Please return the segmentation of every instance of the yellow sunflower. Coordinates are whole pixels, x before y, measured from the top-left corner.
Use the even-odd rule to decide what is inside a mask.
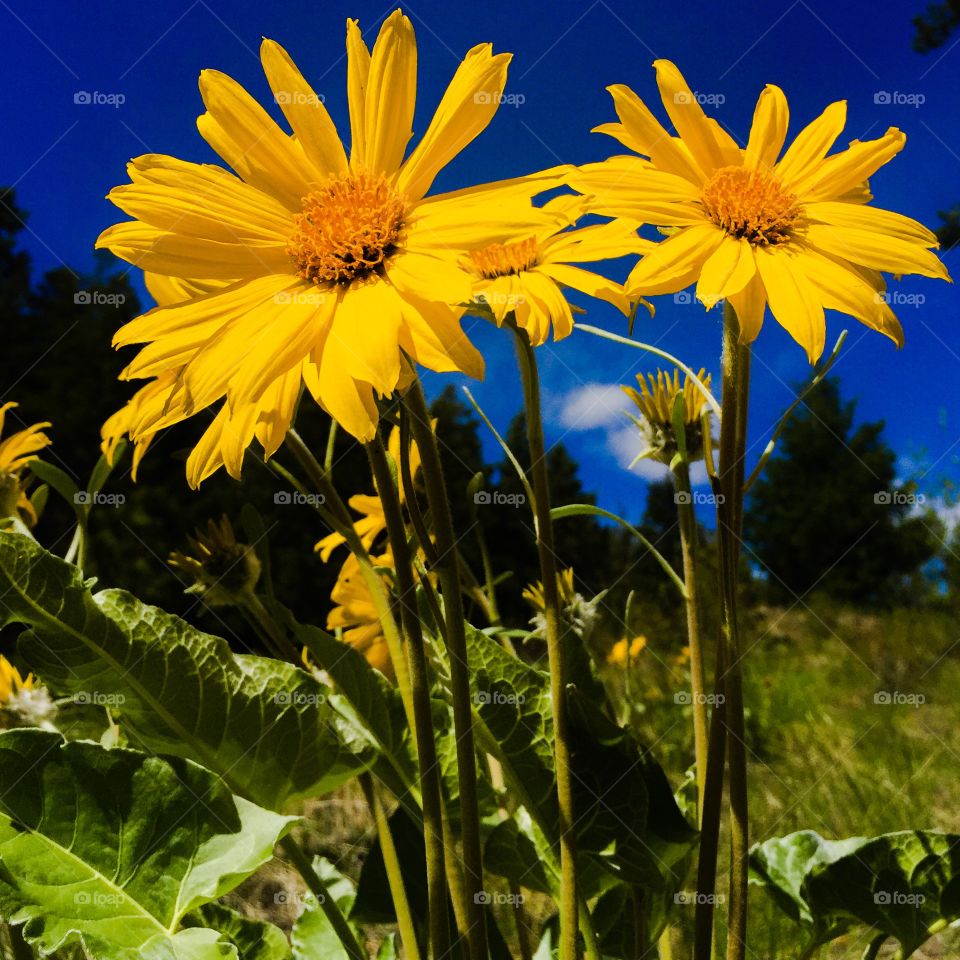
[[[0,706],[7,704],[14,696],[22,691],[36,690],[37,684],[31,673],[24,679],[17,669],[4,656],[0,654]]]
[[[688,460],[698,460],[703,454],[703,436],[701,415],[707,403],[705,396],[690,377],[686,375],[681,386],[678,369],[674,368],[672,375],[660,369],[654,374],[637,374],[638,389],[625,384],[620,387],[637,407],[641,417],[630,417],[643,434],[647,446],[635,460],[651,457],[669,465],[678,451],[678,445],[674,427],[673,412],[678,397],[682,395],[684,406],[684,437]],[[709,391],[711,376],[702,368],[697,376]]]
[[[323,103],[278,43],[265,39],[260,56],[275,99],[293,132],[289,136],[237,82],[214,70],[203,71],[199,84],[206,111],[197,122],[201,134],[232,170],[152,154],[133,159],[128,169],[132,183],[113,189],[108,197],[133,220],[107,228],[96,245],[163,278],[185,295],[126,324],[115,336],[115,345],[146,344],[122,375],[126,378],[157,378],[136,402],[136,421],[128,430],[135,442],[223,400],[227,409],[208,438],[207,458],[217,459],[226,444],[235,447],[256,431],[283,436],[301,384],[346,430],[363,441],[371,440],[378,417],[375,397],[391,394],[400,384],[403,352],[431,370],[483,375],[483,359],[462,333],[459,319],[471,295],[472,277],[459,265],[462,254],[505,233],[538,229],[548,218],[529,198],[561,181],[565,168],[427,198],[437,173],[489,124],[501,100],[510,56],[482,43],[467,52],[419,143],[404,159],[411,136],[416,94],[416,43],[410,21],[397,10],[386,19],[370,52],[355,21],[347,23],[347,87],[351,132],[349,156]]]
[[[370,664],[390,678],[395,677],[387,644],[372,595],[355,556],[351,553],[347,556],[331,594],[334,605],[328,616],[327,623],[328,630],[342,629],[342,639],[360,652]],[[372,558],[374,565],[382,567],[393,567],[394,561],[389,549],[384,555]]]
[[[386,522],[382,502],[378,494],[357,494],[349,497],[348,504],[353,510],[361,514],[361,518],[354,522],[354,528],[365,548],[370,552],[374,543],[386,529]],[[401,452],[401,437],[399,428],[393,427],[388,440],[388,451],[397,467],[398,492],[401,505],[406,504],[413,491],[408,490],[400,472]],[[332,532],[317,543],[315,547],[324,563],[328,562],[333,550],[347,541],[340,533]],[[411,479],[415,482],[422,463],[417,443],[411,442],[409,455]],[[436,420],[431,424],[435,428]]]
[[[609,87],[620,122],[596,127],[642,156],[620,156],[582,168],[570,181],[583,192],[594,196],[593,212],[641,221],[663,228],[669,235],[633,269],[625,285],[630,295],[673,293],[696,283],[696,295],[708,308],[728,298],[739,320],[741,342],[752,342],[760,330],[765,306],[815,362],[823,351],[825,336],[824,307],[846,313],[903,345],[902,328],[886,301],[882,270],[897,275],[916,274],[949,280],[948,272],[931,249],[938,247],[935,236],[915,220],[871,206],[867,179],[904,147],[905,134],[893,127],[875,141],[853,141],[847,149],[827,156],[845,126],[846,102],[835,102],[798,134],[790,147],[781,155],[787,132],[788,105],[781,89],[769,84],[759,96],[747,145],[742,149],[716,121],[707,117],[678,69],[667,60],[654,63],[661,99],[678,136],[671,136],[632,90],[622,84]]]
[[[37,522],[36,512],[26,493],[23,472],[30,462],[37,459],[36,454],[52,443],[43,430],[51,425],[48,421],[32,425],[5,438],[0,441],[0,519],[19,516],[29,527]],[[2,435],[6,413],[18,405],[14,401],[0,405],[0,435]]]
[[[647,637],[638,634],[633,640],[629,640],[625,637],[616,642],[610,649],[607,658],[607,663],[612,666],[624,667],[637,658],[647,645]]]
[[[586,212],[588,202],[586,197],[560,196],[543,206],[543,212],[556,215],[556,220],[523,237],[473,250],[464,257],[464,265],[474,277],[473,296],[491,312],[499,326],[512,312],[518,326],[526,331],[533,346],[545,343],[553,326],[554,339],[562,339],[572,331],[574,322],[571,309],[561,289],[569,287],[612,304],[627,316],[632,308],[621,284],[572,264],[591,262],[648,251],[655,245],[637,236],[638,224],[621,220],[572,230],[566,229]]]

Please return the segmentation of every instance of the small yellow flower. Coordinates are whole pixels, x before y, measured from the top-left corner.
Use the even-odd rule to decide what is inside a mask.
[[[683,668],[689,663],[690,657],[690,647],[686,645],[681,648],[680,653],[679,653],[673,657],[673,664],[679,668]]]
[[[225,443],[236,468],[255,432],[282,438],[289,427],[302,387],[353,436],[365,442],[373,438],[379,416],[376,400],[402,387],[407,355],[430,370],[483,376],[483,359],[459,326],[473,281],[460,263],[463,252],[487,245],[508,230],[534,231],[550,219],[530,198],[563,182],[567,168],[428,197],[438,173],[487,127],[501,103],[510,56],[481,43],[466,53],[418,144],[410,150],[417,88],[417,46],[411,21],[398,10],[386,18],[371,51],[354,19],[347,22],[346,64],[351,147],[347,151],[323,102],[279,43],[264,39],[260,53],[266,79],[291,131],[286,132],[240,84],[215,69],[201,72],[200,89],[206,111],[197,122],[201,134],[230,169],[152,153],[135,159],[127,167],[131,182],[113,189],[108,198],[131,219],[104,230],[97,245],[178,287],[178,297],[123,326],[113,339],[116,346],[145,344],[122,374],[124,379],[164,379],[148,397],[140,398],[129,432],[135,442],[218,404],[221,410],[187,473],[193,486],[211,473]]]
[[[19,517],[30,527],[37,522],[36,512],[25,492],[24,470],[30,462],[37,459],[36,454],[52,443],[43,430],[51,425],[48,421],[32,425],[5,438],[0,441],[0,518]],[[9,402],[0,406],[0,436],[2,434],[6,413],[18,405],[14,402]]]
[[[524,237],[496,243],[471,251],[464,259],[464,267],[474,276],[473,294],[492,314],[499,326],[512,313],[519,327],[526,331],[532,345],[540,345],[548,339],[552,327],[555,341],[571,334],[574,324],[572,310],[562,291],[562,287],[569,287],[612,304],[626,315],[630,313],[630,303],[620,284],[575,265],[644,252],[654,245],[638,237],[636,223],[619,221],[577,229],[565,229],[585,214],[587,201],[583,197],[561,196],[545,204],[544,211],[556,215],[556,221]]]
[[[645,437],[648,446],[637,458],[651,457],[669,465],[678,449],[673,420],[673,412],[678,396],[682,395],[684,407],[685,443],[688,459],[693,462],[703,455],[703,438],[701,416],[707,402],[705,396],[689,377],[685,377],[682,388],[679,379],[679,371],[675,368],[672,374],[658,369],[656,375],[637,375],[639,390],[627,385],[620,387],[637,407],[642,419],[632,418]],[[709,391],[711,378],[702,368],[697,375]]]
[[[28,691],[35,690],[38,685],[31,673],[24,679],[16,668],[4,656],[0,654],[0,707],[10,703],[11,698],[22,691]]]
[[[347,556],[331,594],[334,605],[328,615],[327,628],[331,630],[339,628],[343,630],[343,640],[362,654],[369,664],[391,679],[395,677],[387,641],[384,635],[373,597],[355,556],[351,553]],[[371,559],[375,566],[392,568],[394,564],[392,553],[388,550],[385,554]]]
[[[571,567],[559,572],[557,576],[558,593],[561,609],[573,602],[577,595],[574,584],[574,569]],[[522,597],[540,614],[545,613],[545,601],[542,581],[537,581],[526,586],[522,592]]]
[[[382,503],[378,495],[356,494],[349,498],[348,503],[351,508],[362,515],[361,519],[354,522],[354,528],[365,548],[371,550],[375,542],[386,529],[386,523]],[[401,470],[401,437],[399,428],[393,427],[388,440],[388,452],[396,465],[399,496],[401,505],[405,505],[414,492],[406,489]],[[340,533],[332,532],[317,543],[314,548],[320,553],[321,561],[326,563],[335,549],[347,541]],[[417,444],[411,441],[409,453],[410,478],[416,483],[421,464],[421,460]],[[436,421],[432,421],[432,428],[436,428]]]
[[[666,59],[654,62],[661,99],[677,135],[672,137],[633,90],[620,84],[609,87],[620,122],[601,125],[594,130],[610,135],[641,156],[618,156],[583,168],[569,180],[574,187],[593,196],[593,212],[652,224],[668,235],[634,267],[625,285],[629,295],[674,293],[696,283],[696,296],[708,308],[726,298],[737,313],[741,342],[751,343],[759,333],[767,304],[777,322],[804,348],[812,364],[822,355],[825,339],[825,308],[847,313],[902,345],[902,328],[888,304],[882,271],[895,275],[914,274],[949,280],[949,273],[931,249],[937,247],[936,236],[913,219],[871,206],[868,178],[904,148],[905,135],[894,127],[872,141],[853,141],[846,150],[826,156],[844,128],[847,104],[838,101],[800,132],[784,154],[789,112],[784,92],[769,84],[759,96],[746,148],[741,148],[718,122],[706,116],[677,67]]]
[[[607,658],[607,664],[614,666],[625,666],[630,662],[636,659],[647,646],[647,638],[640,634],[631,641],[625,637],[616,642],[611,648]]]
[[[168,560],[171,566],[188,574],[194,581],[186,592],[199,594],[209,606],[227,606],[239,604],[253,591],[261,572],[260,563],[252,547],[238,542],[228,517],[224,515],[219,522],[209,519],[206,530],[197,530],[194,536],[187,538],[189,553],[173,551]]]

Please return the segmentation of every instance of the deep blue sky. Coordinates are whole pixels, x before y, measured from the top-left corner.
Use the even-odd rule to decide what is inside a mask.
[[[523,102],[502,107],[488,131],[442,174],[436,189],[449,189],[566,162],[596,161],[620,150],[615,142],[588,130],[614,117],[606,85],[628,83],[660,113],[651,64],[656,57],[675,59],[695,91],[723,102],[709,109],[742,143],[757,95],[767,81],[783,87],[791,107],[791,136],[834,99],[849,100],[847,139],[876,137],[892,124],[908,133],[907,149],[872,181],[877,203],[935,225],[937,211],[960,201],[960,45],[922,56],[911,51],[911,19],[927,3],[815,0],[661,3],[621,0],[571,3],[504,0],[465,5],[418,0],[403,7],[415,23],[419,44],[419,98],[415,135],[421,133],[462,53],[481,40],[515,54],[507,90]],[[91,269],[93,238],[120,215],[103,199],[110,187],[125,180],[124,162],[143,152],[164,152],[197,162],[215,159],[193,125],[202,108],[196,78],[203,67],[216,67],[236,77],[264,102],[270,97],[256,54],[262,34],[285,45],[346,133],[344,22],[357,16],[370,42],[390,6],[359,0],[349,3],[157,0],[150,3],[0,0],[0,130],[0,183],[13,183],[30,217],[27,244],[38,271],[64,263],[80,271]],[[884,339],[834,314],[828,320],[828,345],[849,325],[849,342],[838,367],[846,395],[858,398],[860,419],[886,419],[888,438],[908,464],[926,462],[922,483],[931,495],[957,473],[960,358],[957,289],[940,282],[909,280],[896,289],[924,300],[899,309],[908,343],[900,354]],[[600,493],[602,504],[636,517],[642,507],[643,481],[625,472],[612,450],[622,423],[615,404],[605,426],[570,430],[570,404],[583,384],[614,384],[653,364],[646,356],[575,332],[568,340],[540,350],[551,440],[563,439],[581,463],[586,485]],[[779,410],[790,401],[790,386],[808,374],[804,355],[768,317],[756,348],[751,439],[760,451]],[[642,319],[636,333],[698,366],[717,370],[720,315],[658,297],[656,320]],[[476,323],[476,340],[488,357],[487,379],[474,392],[495,423],[504,426],[520,402],[508,336]],[[589,322],[625,333],[622,318],[603,305],[589,303]],[[74,103],[78,91],[123,95],[122,106]],[[899,93],[902,103],[876,103],[879,92]],[[960,256],[946,255],[951,271],[960,274]],[[622,264],[610,266],[619,280],[627,270]]]

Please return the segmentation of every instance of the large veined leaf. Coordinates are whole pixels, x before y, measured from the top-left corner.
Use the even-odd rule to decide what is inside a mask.
[[[312,897],[308,897],[303,911],[293,927],[291,938],[293,960],[350,960],[350,956],[321,907]],[[352,881],[341,874],[328,861],[316,860],[313,866],[327,886],[328,896],[332,897],[344,914],[349,914],[355,900],[355,888]]]
[[[899,941],[903,957],[907,957],[944,926],[960,917],[960,836],[931,831],[901,831],[876,837],[829,841],[808,830],[760,843],[751,853],[751,882],[763,886],[792,918],[806,929],[811,944],[825,944],[858,923]]]
[[[187,760],[155,757],[127,749],[107,750],[92,742],[67,742],[57,733],[25,728],[0,733],[0,917],[15,925],[22,924],[25,939],[46,954],[78,941],[93,960],[217,960],[236,956],[236,950],[214,930],[199,928],[179,929],[183,916],[228,892],[272,856],[274,846],[295,821],[231,795],[220,779]]]
[[[584,862],[583,879],[597,875],[597,865],[609,878],[584,894],[589,895],[617,880],[658,890],[682,881],[686,857],[698,838],[696,832],[687,824],[673,798],[661,769],[629,732],[613,723],[589,698],[575,693],[571,698],[570,727],[577,830],[577,849]],[[554,873],[544,841],[554,849],[558,838],[558,818],[553,760],[553,738],[548,675],[510,655],[495,639],[471,628],[468,635],[482,745],[501,760],[509,785],[529,812],[532,830],[525,830],[544,865],[543,877],[509,875],[516,882],[549,878]],[[529,855],[514,860],[517,869],[529,870]]]
[[[21,656],[55,692],[89,702],[106,702],[124,717],[126,731],[134,742],[154,752],[187,757],[222,776],[236,792],[270,809],[281,809],[293,799],[325,793],[344,782],[370,762],[372,752],[326,701],[327,689],[303,669],[266,658],[233,654],[225,640],[199,631],[181,619],[144,604],[122,590],[93,591],[74,566],[45,551],[28,536],[0,532],[0,623],[21,622],[31,627],[20,640]]]
[[[208,903],[184,918],[182,926],[187,927],[205,927],[216,931],[226,940],[235,946],[240,960],[290,960],[292,955],[291,948],[283,931],[275,925],[268,922],[247,917],[219,903]]]

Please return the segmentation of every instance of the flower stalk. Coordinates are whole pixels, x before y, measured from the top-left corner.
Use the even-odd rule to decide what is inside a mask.
[[[560,822],[560,856],[561,878],[559,960],[575,960],[578,954],[577,942],[579,901],[578,897],[570,741],[568,727],[566,663],[560,636],[560,613],[548,477],[541,408],[539,377],[535,355],[527,334],[512,325],[523,385],[537,533],[537,544],[543,586],[545,629],[549,663],[555,761]]]
[[[464,614],[457,543],[436,439],[420,380],[415,378],[403,396],[403,402],[409,414],[412,433],[421,455],[421,468],[433,525],[436,547],[435,569],[440,582],[444,609],[445,638],[449,660],[461,812],[465,897],[468,921],[466,935],[470,960],[487,960],[486,918],[484,909],[483,876],[475,742]]]
[[[415,724],[414,732],[417,750],[423,814],[428,896],[429,945],[431,958],[441,960],[448,955],[450,947],[447,906],[441,787],[432,719],[429,677],[421,622],[416,607],[416,578],[398,493],[382,441],[379,435],[369,444],[365,445],[380,499],[383,506],[388,535],[394,555],[401,620],[407,651]]]

